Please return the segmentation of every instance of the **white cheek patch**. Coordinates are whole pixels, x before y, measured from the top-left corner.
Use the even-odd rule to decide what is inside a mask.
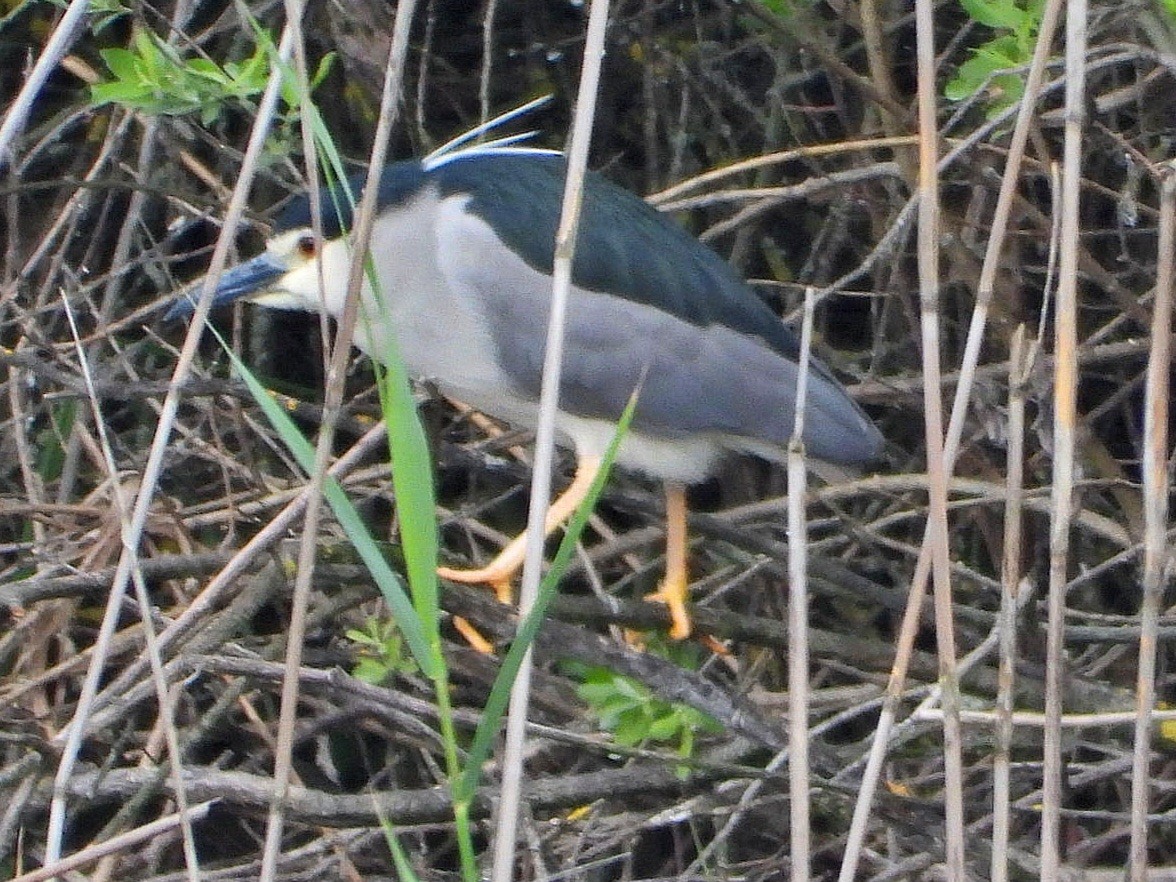
[[[325,243],[319,258],[302,264],[282,277],[275,292],[284,298],[282,304],[294,302],[295,306],[280,305],[276,308],[294,308],[319,312],[324,311],[336,317],[342,311],[349,264],[349,251],[344,242],[337,240]],[[267,301],[259,298],[258,302],[272,305]]]
[[[298,264],[265,289],[249,297],[250,301],[268,308],[299,311],[322,312],[337,316],[345,299],[345,290],[348,268],[348,250],[341,241],[327,242],[319,258],[306,261],[291,252],[281,260]],[[279,253],[283,253],[280,248],[275,248]]]

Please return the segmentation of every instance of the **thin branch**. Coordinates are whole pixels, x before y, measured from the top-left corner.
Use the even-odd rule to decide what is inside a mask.
[[[152,604],[139,560],[137,544],[128,543],[124,548],[134,558],[131,572],[140,613],[145,647],[151,666],[152,682],[155,686],[160,723],[166,739],[168,754],[168,770],[172,777],[182,839],[186,873],[190,882],[199,882],[200,866],[189,814],[189,806],[184,784],[182,757],[175,721],[174,698],[167,686],[155,628],[151,619]],[[81,343],[73,311],[67,298],[63,298],[63,306],[77,349],[79,363],[88,391],[103,458],[110,481],[111,491],[121,531],[130,530],[130,508],[118,470],[105,419],[94,388],[89,359]]]
[[[90,5],[88,0],[72,0],[23,84],[19,93],[10,105],[0,128],[0,170],[8,163],[13,144],[22,132],[30,112],[48,78],[56,69],[81,30]]]
[[[85,866],[90,863],[121,852],[142,849],[144,844],[180,826],[190,826],[192,822],[206,818],[217,799],[212,799],[185,810],[163,817],[90,847],[81,850],[61,860],[13,878],[11,882],[43,882]]]
[[[808,607],[806,497],[806,464],[803,438],[814,308],[814,291],[811,286],[806,289],[800,348],[793,433],[788,450],[788,544],[789,548],[788,609],[789,635],[788,670],[789,694],[789,782],[791,838],[790,861],[792,882],[806,882],[810,877],[811,846],[810,821],[808,726],[809,696]]]
[[[1060,870],[1060,816],[1063,788],[1061,724],[1064,677],[1064,622],[1073,498],[1078,371],[1077,354],[1077,299],[1080,238],[1080,192],[1082,169],[1087,5],[1085,0],[1071,0],[1067,5],[1066,38],[1066,115],[1060,205],[1061,222],[1059,272],[1055,326],[1054,415],[1052,509],[1050,533],[1048,614],[1046,640],[1046,682],[1041,843],[1041,879],[1046,882],[1056,879]]]
[[[564,329],[583,191],[605,43],[609,11],[609,0],[592,0],[568,157],[562,208],[555,244],[551,306],[546,341],[536,435],[534,468],[527,523],[527,544],[519,597],[519,623],[523,622],[537,599],[542,572],[546,517],[549,503],[563,352]],[[510,693],[503,762],[502,797],[495,834],[492,882],[508,882],[512,879],[524,757],[525,734],[533,655],[527,650]]]
[[[1022,517],[1024,510],[1023,472],[1024,468],[1025,398],[1030,363],[1026,358],[1025,327],[1022,323],[1014,332],[1010,357],[1008,431],[1005,519],[1003,540],[1001,603],[998,628],[1000,640],[999,650],[998,691],[996,699],[997,725],[997,745],[993,763],[993,820],[991,874],[992,882],[1006,882],[1008,874],[1010,784],[1010,755],[1013,731],[1013,704],[1015,691],[1016,627],[1021,574],[1020,562],[1022,547]]]
[[[1176,169],[1169,163],[1162,170],[1157,279],[1145,397],[1142,475],[1145,520],[1143,594],[1141,602],[1139,656],[1136,693],[1137,713],[1134,736],[1131,806],[1130,882],[1146,882],[1148,875],[1148,836],[1147,819],[1151,786],[1150,761],[1156,694],[1156,664],[1158,621],[1169,573],[1170,553],[1166,538],[1168,514],[1169,475],[1168,422],[1170,388],[1172,304],[1176,254]]]

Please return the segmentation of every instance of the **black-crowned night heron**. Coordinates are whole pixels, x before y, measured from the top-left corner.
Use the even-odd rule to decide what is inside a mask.
[[[673,638],[688,636],[685,486],[703,480],[727,452],[747,452],[780,461],[793,431],[799,348],[797,338],[717,254],[638,198],[591,173],[586,182],[567,319],[557,432],[577,452],[578,466],[572,485],[553,503],[546,526],[550,534],[572,514],[590,486],[630,396],[641,385],[631,429],[620,444],[617,463],[666,482],[667,574],[655,597],[669,605]],[[512,424],[535,427],[552,284],[553,253],[566,167],[557,153],[513,147],[474,147],[427,160],[395,163],[383,172],[370,252],[386,310],[380,311],[365,283],[365,316],[357,325],[356,346],[378,360],[388,351],[384,338],[392,332],[409,373],[435,384],[443,393]],[[308,198],[298,198],[281,213],[266,252],[226,272],[215,293],[216,305],[245,297],[272,308],[342,313],[350,257],[342,235],[352,220],[342,198],[326,196],[323,203],[324,244],[317,250]],[[827,367],[812,359],[803,435],[808,456],[842,465],[865,465],[879,456],[884,439]],[[498,584],[509,581],[524,561],[523,537],[517,538],[484,569],[440,572],[449,579]],[[173,317],[193,310],[186,295],[171,309]]]

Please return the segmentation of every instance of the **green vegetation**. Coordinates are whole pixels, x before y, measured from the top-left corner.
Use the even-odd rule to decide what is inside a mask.
[[[113,78],[93,85],[90,92],[95,105],[112,103],[153,115],[181,115],[198,112],[202,125],[209,125],[220,116],[227,101],[247,102],[262,92],[270,73],[270,52],[261,40],[249,57],[239,62],[227,61],[223,66],[206,57],[184,58],[175,47],[148,30],[136,29],[130,50],[116,47],[102,50],[100,54]],[[312,90],[327,76],[334,59],[334,54],[328,54],[321,61],[311,83]],[[288,106],[297,108],[296,89],[291,82],[282,94]]]
[[[348,629],[346,637],[358,645],[360,657],[351,673],[358,679],[373,685],[384,685],[397,675],[408,675],[418,673],[420,668],[407,652],[404,640],[393,619],[370,616],[365,621],[362,629]]]
[[[627,747],[658,745],[672,745],[680,757],[687,758],[693,756],[696,738],[700,734],[721,732],[722,728],[713,718],[687,705],[667,702],[658,698],[645,686],[632,678],[602,667],[591,667],[583,670],[583,681],[577,690],[580,697],[588,703],[603,729],[609,732],[619,745]]]
[[[963,63],[945,87],[944,94],[949,100],[958,101],[973,97],[981,88],[988,87],[985,99],[990,117],[1019,101],[1024,91],[1023,75],[1019,73],[1001,73],[1026,66],[1032,57],[1044,6],[1043,0],[959,0],[973,21],[996,31],[988,41],[972,50],[972,57]]]

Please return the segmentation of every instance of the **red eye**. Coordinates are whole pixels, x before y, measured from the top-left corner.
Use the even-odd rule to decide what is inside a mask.
[[[301,236],[297,241],[296,246],[297,251],[303,258],[308,260],[316,256],[317,251],[315,239],[311,234]]]

